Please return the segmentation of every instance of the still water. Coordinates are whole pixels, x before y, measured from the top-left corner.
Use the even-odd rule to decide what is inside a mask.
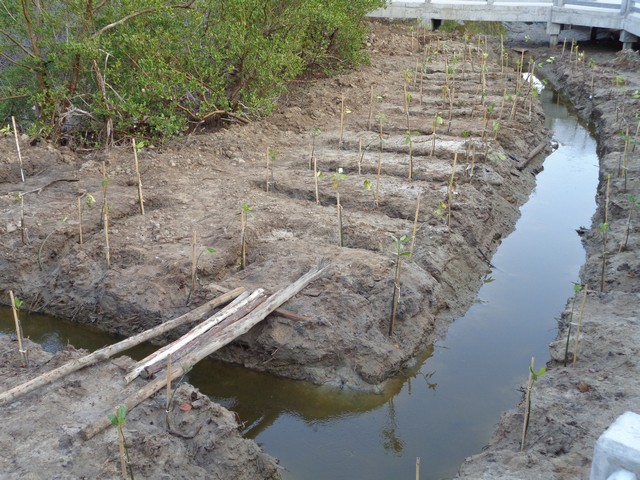
[[[560,147],[545,160],[544,171],[537,176],[537,187],[522,210],[515,232],[505,239],[493,258],[492,282],[484,284],[468,314],[452,323],[445,338],[426,350],[413,369],[392,381],[382,395],[337,392],[209,361],[202,362],[191,372],[188,380],[218,402],[239,413],[246,437],[255,439],[268,452],[281,460],[287,480],[414,478],[416,456],[421,458],[421,479],[444,479],[453,477],[465,457],[479,452],[488,440],[503,410],[512,409],[522,397],[518,388],[526,379],[531,355],[539,366],[548,360],[547,344],[556,336],[556,319],[571,294],[585,255],[576,228],[589,225],[594,210],[598,171],[595,140],[565,107],[556,103],[551,92],[542,92],[548,125]],[[116,340],[99,332],[47,317],[34,315],[23,319],[25,333],[52,351],[68,343],[93,350]],[[0,332],[11,332],[12,322],[9,311],[0,311]],[[138,358],[146,353],[144,348],[132,354]]]

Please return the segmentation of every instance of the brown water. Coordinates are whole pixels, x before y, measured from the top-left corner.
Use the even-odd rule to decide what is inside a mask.
[[[445,338],[425,351],[412,368],[393,380],[381,395],[334,391],[204,360],[189,374],[189,381],[218,402],[239,413],[247,437],[255,439],[286,468],[286,479],[375,479],[414,478],[416,456],[421,458],[421,479],[452,478],[464,458],[480,451],[488,440],[502,411],[513,408],[521,398],[519,387],[526,379],[531,355],[542,365],[548,358],[547,344],[556,336],[556,318],[563,309],[584,259],[584,250],[574,229],[590,224],[598,176],[596,146],[588,131],[547,93],[543,92],[548,123],[561,147],[546,159],[543,172],[538,176],[536,189],[523,209],[514,233],[504,240],[491,262],[496,266],[478,295],[478,300],[465,315],[452,324]],[[35,314],[23,319],[25,333],[52,351],[68,343],[92,350],[119,340],[90,328]],[[8,310],[0,311],[0,332],[10,332],[13,324]],[[143,346],[131,354],[138,359],[151,349]]]

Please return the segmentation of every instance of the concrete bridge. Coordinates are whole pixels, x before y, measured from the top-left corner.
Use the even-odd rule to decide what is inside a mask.
[[[585,26],[620,31],[620,40],[623,44],[623,48],[630,48],[640,38],[640,0],[427,0],[425,1],[392,1],[384,8],[371,13],[371,17],[395,19],[416,19],[432,27],[435,20],[534,22],[546,22],[551,45],[555,45],[563,25]]]

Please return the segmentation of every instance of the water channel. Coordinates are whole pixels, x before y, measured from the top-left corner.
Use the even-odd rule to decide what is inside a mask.
[[[529,201],[524,205],[514,233],[504,240],[491,262],[496,266],[467,314],[453,323],[445,337],[423,353],[413,369],[392,381],[382,395],[337,392],[209,361],[201,362],[190,374],[189,381],[216,401],[239,413],[246,437],[255,439],[266,451],[280,459],[287,479],[303,480],[368,478],[372,479],[413,478],[416,457],[421,457],[421,479],[451,479],[466,456],[478,453],[487,442],[502,411],[515,407],[522,395],[518,388],[526,379],[531,355],[539,366],[548,360],[547,344],[556,336],[556,320],[571,293],[585,256],[576,228],[589,225],[594,210],[598,170],[595,140],[569,111],[556,101],[551,91],[542,91],[547,123],[560,147],[548,157]],[[25,333],[51,351],[70,343],[78,347],[95,349],[117,340],[95,330],[45,316],[31,315],[23,320]],[[0,310],[0,332],[10,332],[13,324],[8,309]],[[131,355],[139,358],[146,352],[139,350]]]

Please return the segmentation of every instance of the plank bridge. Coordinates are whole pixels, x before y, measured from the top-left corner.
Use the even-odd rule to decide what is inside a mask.
[[[432,29],[436,20],[525,22],[542,22],[547,24],[547,32],[550,36],[550,45],[556,45],[563,25],[582,26],[620,31],[620,40],[623,44],[623,48],[632,48],[633,43],[638,42],[640,35],[640,0],[429,0],[425,1],[391,1],[385,8],[374,11],[368,15],[374,18],[403,19],[417,19]]]

